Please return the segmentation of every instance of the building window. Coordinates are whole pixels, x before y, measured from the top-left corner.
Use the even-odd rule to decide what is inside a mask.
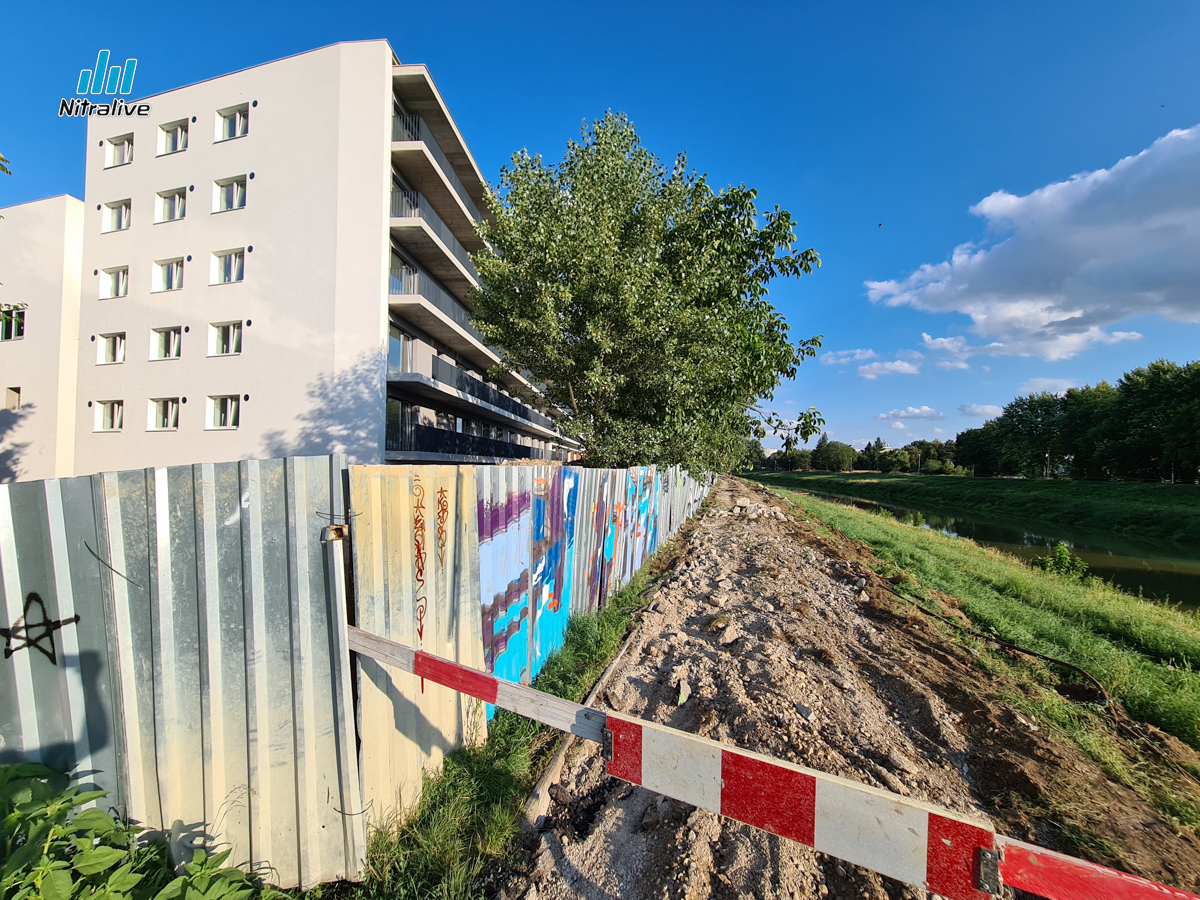
[[[240,106],[219,110],[217,114],[217,132],[215,140],[218,142],[244,136],[248,133],[248,117],[249,107],[247,103]]]
[[[148,430],[157,431],[178,430],[179,398],[159,398],[149,400],[148,417]]]
[[[209,356],[224,356],[240,354],[242,341],[242,322],[215,323],[210,325],[209,336]]]
[[[158,154],[163,155],[179,152],[187,149],[188,135],[188,120],[184,119],[177,122],[167,124],[160,126]]]
[[[241,282],[244,276],[244,250],[236,249],[213,254],[210,284],[225,284]]]
[[[208,406],[209,429],[238,429],[240,422],[240,398],[236,395],[229,396],[211,396],[207,398]]]
[[[390,325],[389,330],[388,363],[388,374],[413,373],[413,346],[414,338],[395,325]]]
[[[214,184],[214,212],[219,212],[245,208],[246,201],[246,176],[238,177],[219,181]]]
[[[19,410],[21,406],[21,387],[8,387],[6,390],[6,410],[13,411]]]
[[[25,309],[0,309],[0,341],[23,339],[25,331]]]
[[[102,233],[109,233],[128,229],[130,225],[131,207],[131,200],[126,199],[106,204],[105,205],[102,224]]]
[[[184,261],[181,257],[176,259],[157,261],[154,266],[152,291],[161,292],[181,289],[183,285]]]
[[[400,400],[388,398],[386,408],[385,451],[392,451],[412,450],[413,440],[414,409],[412,404]]]
[[[158,222],[166,222],[184,218],[186,211],[186,188],[180,188],[159,193]]]
[[[181,354],[181,326],[153,329],[151,341],[151,359],[157,360],[168,359],[179,359]]]
[[[101,334],[97,349],[97,364],[103,365],[110,364],[119,364],[125,361],[126,333]]]
[[[99,432],[108,431],[120,431],[123,426],[123,400],[112,400],[110,401],[101,401],[95,404],[95,415],[94,430]]]
[[[128,267],[117,267],[115,268],[101,270],[100,298],[105,299],[119,298],[127,296],[128,290]]]
[[[128,134],[122,136],[111,138],[106,141],[106,155],[105,168],[128,164],[133,161],[133,134]]]

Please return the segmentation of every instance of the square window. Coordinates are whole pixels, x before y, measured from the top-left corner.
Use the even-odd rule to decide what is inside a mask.
[[[128,134],[108,139],[105,148],[106,153],[105,164],[106,168],[123,165],[133,162],[133,134]]]
[[[236,249],[213,254],[210,284],[224,284],[241,282],[244,277],[244,250]]]
[[[108,364],[117,364],[125,362],[126,333],[121,333],[101,334],[97,347],[97,364],[103,365]]]
[[[26,309],[11,309],[0,309],[0,341],[18,340],[24,337]]]
[[[100,291],[100,299],[106,299],[118,298],[127,296],[128,290],[128,267],[117,267],[115,268],[101,270]]]
[[[162,125],[159,130],[159,138],[158,155],[164,155],[179,152],[187,149],[188,133],[188,120],[185,119]]]
[[[248,120],[249,104],[244,104],[217,111],[216,133],[215,142],[218,142],[244,136],[248,133]]]
[[[158,199],[157,221],[162,222],[172,221],[184,218],[186,211],[186,201],[187,189],[183,187],[158,193]]]
[[[246,204],[246,184],[247,180],[244,175],[233,178],[221,180],[214,183],[213,212],[220,212],[244,208]]]
[[[98,432],[111,431],[120,431],[123,427],[123,400],[111,400],[97,402],[94,407],[94,430]]]
[[[240,421],[240,397],[236,395],[228,396],[211,396],[207,398],[209,429],[235,429],[239,427]]]
[[[209,334],[209,356],[223,356],[240,354],[242,341],[242,322],[214,323],[210,325]]]
[[[20,409],[21,405],[21,387],[8,387],[6,390],[6,410],[15,411]]]
[[[179,326],[154,329],[152,330],[150,359],[154,360],[171,359],[178,359],[181,355],[181,340],[182,330]]]
[[[102,233],[109,233],[128,229],[130,225],[131,205],[131,200],[127,199],[105,204],[103,212]]]
[[[181,257],[176,259],[156,261],[154,265],[152,291],[159,292],[178,290],[183,287],[184,261]]]
[[[176,430],[178,426],[179,408],[179,398],[157,398],[149,400],[148,407],[148,417],[147,430],[154,431]]]

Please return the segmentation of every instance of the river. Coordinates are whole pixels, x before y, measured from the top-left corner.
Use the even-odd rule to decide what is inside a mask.
[[[1134,539],[1111,532],[1070,528],[1039,520],[980,516],[941,508],[915,508],[810,490],[814,496],[872,510],[882,508],[891,511],[899,518],[910,520],[915,512],[924,517],[924,526],[951,536],[969,538],[980,544],[1008,552],[1027,560],[1044,555],[1061,540],[1089,565],[1089,573],[1113,582],[1126,592],[1152,599],[1178,603],[1187,609],[1200,610],[1200,553],[1169,542]]]

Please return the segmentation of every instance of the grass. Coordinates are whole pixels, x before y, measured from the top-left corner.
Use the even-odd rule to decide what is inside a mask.
[[[1194,615],[1125,594],[1096,578],[1078,581],[1036,570],[1007,554],[861,510],[807,496],[802,504],[810,515],[869,545],[879,559],[911,575],[925,588],[933,588],[960,600],[961,608],[979,628],[1008,641],[1079,666],[1096,677],[1133,718],[1156,726],[1195,747],[1200,747],[1200,623]],[[1057,708],[1040,711],[1063,724],[1072,707],[1065,702]]]
[[[1000,479],[939,476],[882,475],[875,473],[775,473],[763,471],[753,473],[754,479],[778,487],[835,494],[905,506],[934,506],[980,514],[1037,519],[1065,526],[1113,531],[1131,537],[1171,541],[1190,546],[1200,545],[1200,488],[1190,485]]]
[[[486,742],[448,754],[439,772],[425,774],[422,796],[414,809],[399,811],[369,832],[364,882],[356,886],[342,885],[337,891],[340,900],[403,900],[407,898],[462,900],[484,896],[479,882],[488,863],[513,854],[526,798],[562,734],[557,731],[499,708],[490,724]],[[668,566],[681,534],[657,552],[626,587],[609,599],[602,611],[570,619],[563,647],[550,656],[533,684],[534,688],[580,703],[616,654],[628,633],[633,611],[645,603],[644,594]]]

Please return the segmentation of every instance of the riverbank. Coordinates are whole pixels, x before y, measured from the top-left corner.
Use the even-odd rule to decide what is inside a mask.
[[[762,469],[748,476],[771,486],[798,491],[813,491],[913,507],[934,506],[971,512],[1035,519],[1067,526],[1112,531],[1128,537],[1170,541],[1185,546],[1200,546],[1200,486],[1186,485],[978,478],[943,476],[885,475],[874,473],[771,472]]]

